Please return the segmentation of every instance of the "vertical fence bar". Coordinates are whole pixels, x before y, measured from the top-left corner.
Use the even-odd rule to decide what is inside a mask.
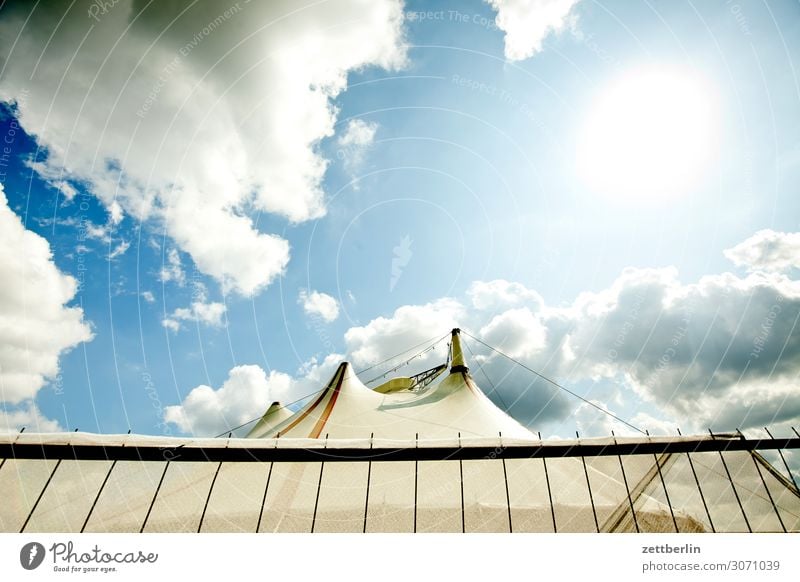
[[[266,498],[271,478],[271,474],[274,466],[274,462],[270,462],[269,467],[268,474],[263,494],[261,508],[257,522],[255,533],[259,533],[261,520],[262,521]]]
[[[658,457],[654,454],[653,456],[655,461],[659,476],[664,490],[665,496],[670,512],[671,516],[675,529],[675,533],[680,533],[677,522],[674,512],[666,485],[665,480],[662,473],[661,468]],[[665,458],[669,458],[666,454]]]
[[[274,460],[270,465],[266,482],[264,492],[262,499],[261,509],[257,523],[255,533],[259,533],[260,528],[260,524],[263,518],[263,513],[265,505],[266,498],[271,478],[271,474],[275,463],[274,464]],[[280,432],[278,432],[276,437],[274,446],[273,448],[277,449],[278,444],[278,440],[280,437]]]
[[[32,507],[29,513],[20,530],[20,533],[23,533],[26,527],[38,505],[46,490],[53,478],[63,459],[58,459],[58,460]]]
[[[321,463],[318,483],[318,487],[316,493],[315,504],[312,518],[311,533],[314,533],[317,512],[323,474],[325,464],[323,460]],[[327,448],[328,433],[325,437],[325,448]]]
[[[593,495],[590,483],[587,466],[585,461],[585,457],[581,455],[581,460],[583,467],[588,490],[595,524],[597,533],[600,532],[596,509],[593,498]],[[578,431],[576,431],[576,436],[579,440],[580,438]]]
[[[758,462],[755,456],[752,452],[749,452],[752,459],[756,468],[763,486],[772,505],[774,511],[778,519],[782,529],[785,534],[787,531],[786,527],[782,519],[778,509],[767,485],[760,467]]]
[[[362,533],[366,533],[367,525],[367,521],[369,501],[369,496],[371,476],[371,465],[372,461],[370,459],[368,462],[368,470],[366,491],[365,508],[364,513],[363,528]],[[374,433],[371,433],[370,438],[370,449],[374,448],[372,440],[374,437]]]
[[[752,533],[752,529],[738,493],[724,457],[721,451],[718,451],[721,460],[726,474],[734,494],[743,516],[745,522],[748,529],[748,532]],[[708,430],[714,440],[715,436],[711,430]]]
[[[142,524],[141,528],[139,533],[143,533],[152,511],[154,505],[170,465],[170,460],[167,460],[163,471],[147,512]]]
[[[508,519],[509,529],[509,533],[513,533],[512,514],[511,512],[509,488],[508,484],[507,471],[505,457],[501,458],[503,469],[505,489],[507,503]],[[502,448],[502,434],[503,433],[499,432],[500,442]]]
[[[623,463],[620,455],[617,455],[623,478],[623,481],[625,486],[630,508],[634,523],[636,532],[640,533],[638,522],[631,495]]]
[[[106,485],[109,478],[118,461],[115,459],[112,463],[101,485],[89,510],[86,516],[82,526],[79,533],[83,533],[93,512],[100,497]]]
[[[623,481],[625,486],[630,508],[633,519],[636,532],[640,533],[638,521],[634,507],[627,478],[622,460],[620,455],[617,455],[623,478]],[[613,431],[611,431],[614,438],[615,446],[617,443],[616,438]]]
[[[414,462],[415,471],[414,494],[414,511],[413,532],[416,533],[417,531],[417,518],[418,496],[418,461],[416,458]],[[419,436],[416,432],[415,439],[415,448],[419,447],[418,446],[418,442]]]
[[[686,455],[701,498],[701,500],[713,533],[716,533],[715,527],[708,508],[703,491],[701,486],[695,469],[690,455],[687,451]],[[677,430],[679,436],[683,436],[679,428]]]
[[[542,459],[546,481],[547,489],[551,512],[551,516],[553,524],[554,533],[557,533],[557,527],[554,508],[551,489],[548,472],[546,458],[543,457]],[[540,441],[541,443],[541,434],[538,432]]]
[[[201,533],[202,526],[213,489],[219,473],[222,466],[222,461],[220,461],[214,474],[205,502],[204,506],[198,526],[197,533]],[[229,441],[232,436],[232,432],[229,432],[225,447],[226,448],[228,447]]]
[[[463,468],[463,461],[459,458],[460,485],[461,505],[461,511],[462,533],[465,533],[465,510],[464,491]],[[461,437],[459,431],[458,436],[459,450],[461,447]]]
[[[197,530],[197,534],[201,532],[202,526],[207,510],[208,505],[213,491],[214,486],[221,468],[223,462],[219,462],[211,482],[210,486],[201,515]]]
[[[687,452],[686,455],[693,475],[698,488],[699,493],[710,525],[713,533],[716,533],[716,530],[712,520],[708,506],[706,502],[705,497],[696,472],[690,453]]]

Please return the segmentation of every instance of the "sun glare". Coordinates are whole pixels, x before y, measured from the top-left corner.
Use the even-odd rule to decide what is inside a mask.
[[[673,198],[685,193],[700,176],[710,157],[713,147],[715,113],[710,92],[705,83],[689,74],[659,69],[648,69],[626,75],[600,93],[590,112],[578,145],[577,160],[578,172],[590,188],[615,197],[644,200]]]

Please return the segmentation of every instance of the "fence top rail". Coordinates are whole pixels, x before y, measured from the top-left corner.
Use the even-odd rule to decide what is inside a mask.
[[[134,439],[130,442],[58,442],[30,439],[0,439],[0,458],[35,459],[204,462],[302,462],[467,460],[584,457],[737,451],[758,451],[782,449],[800,449],[800,438],[747,439],[737,435],[716,435],[712,437],[656,437],[617,439],[587,439],[556,441],[525,441],[497,438],[474,439],[457,441],[382,441],[378,439],[329,440],[303,439],[217,439],[211,444],[208,439],[153,439],[152,443]],[[372,448],[360,446],[371,442]]]

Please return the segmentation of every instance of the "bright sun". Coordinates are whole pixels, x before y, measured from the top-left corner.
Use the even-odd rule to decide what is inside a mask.
[[[589,115],[578,145],[577,160],[579,174],[591,188],[614,197],[645,200],[674,198],[685,192],[699,176],[709,160],[715,135],[713,119],[715,113],[710,92],[702,81],[688,74],[659,69],[649,69],[628,74],[602,92]]]

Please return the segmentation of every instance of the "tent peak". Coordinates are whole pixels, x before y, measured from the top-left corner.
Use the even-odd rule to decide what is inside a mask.
[[[461,346],[460,338],[461,328],[453,328],[451,332],[451,347],[452,359],[450,373],[468,372],[468,368],[465,363]]]

